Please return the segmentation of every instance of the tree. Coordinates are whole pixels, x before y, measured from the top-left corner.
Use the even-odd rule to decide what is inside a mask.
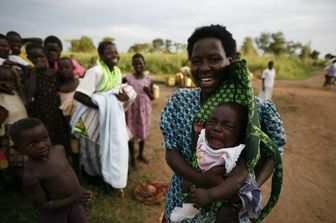
[[[326,54],[324,57],[324,59],[329,60],[335,58],[336,58],[336,56],[330,53]]]
[[[311,51],[310,57],[315,60],[317,60],[319,56],[320,52],[315,50],[314,49],[312,53]]]
[[[255,41],[259,49],[260,49],[265,53],[272,53],[276,55],[278,55],[282,54],[286,52],[286,42],[283,32],[271,33],[261,32],[263,33],[259,36],[261,37],[256,38]]]
[[[167,39],[165,41],[165,50],[167,53],[171,53],[172,41],[173,40]]]
[[[113,42],[116,40],[112,37],[104,37],[101,41],[101,42],[108,41]]]
[[[283,33],[282,32],[272,33],[271,36],[272,40],[269,46],[269,51],[275,54],[276,55],[280,55],[285,53],[286,51],[286,41]]]
[[[240,51],[245,55],[257,55],[257,51],[253,44],[253,39],[250,37],[246,37],[244,41],[242,47],[241,45]]]
[[[306,59],[310,56],[312,51],[311,50],[310,44],[309,43],[307,44],[302,46],[300,55],[298,56],[302,59]]]
[[[302,44],[298,42],[297,42],[290,41],[286,43],[286,50],[287,54],[292,56],[295,55],[299,55],[298,51],[302,48]]]
[[[162,49],[164,45],[164,41],[162,39],[158,38],[156,40],[155,38],[152,42],[152,47],[154,52],[158,52],[162,51]]]
[[[149,52],[151,48],[151,45],[147,43],[135,43],[135,44],[131,46],[128,50],[128,52],[133,53],[138,53]]]
[[[269,52],[269,48],[271,37],[270,33],[262,32],[260,36],[260,37],[255,38],[255,41],[258,48],[264,52],[264,54]]]
[[[76,52],[91,52],[95,50],[96,49],[90,37],[86,36],[82,36],[80,39],[76,39],[68,40],[69,43],[70,41],[71,46],[70,50]]]

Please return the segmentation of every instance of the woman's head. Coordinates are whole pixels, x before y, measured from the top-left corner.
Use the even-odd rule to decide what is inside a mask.
[[[99,56],[107,66],[111,67],[116,66],[119,60],[119,55],[115,44],[109,41],[104,41],[99,44],[98,49]]]
[[[191,62],[191,71],[196,84],[201,88],[203,92],[211,93],[215,91],[226,77],[225,72],[226,69],[236,54],[236,43],[230,32],[227,31],[225,27],[218,25],[211,25],[197,28],[189,38],[187,49],[189,58]]]
[[[138,53],[137,53],[133,55],[132,60],[132,65],[134,69],[136,74],[143,74],[145,62],[144,56],[142,54]]]

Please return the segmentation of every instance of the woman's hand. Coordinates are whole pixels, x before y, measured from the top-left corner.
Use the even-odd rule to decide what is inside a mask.
[[[187,201],[191,203],[194,203],[194,207],[199,208],[203,207],[212,202],[212,200],[210,196],[210,194],[207,189],[199,188],[194,188],[190,190],[192,191],[191,192]]]
[[[213,167],[210,169],[202,173],[202,178],[203,180],[201,185],[199,185],[200,187],[207,188],[213,187],[219,184],[223,181],[224,181],[224,176],[226,172],[224,165],[220,166]]]
[[[117,99],[122,102],[124,102],[128,100],[129,100],[129,98],[125,91],[122,89],[122,91],[118,94],[116,94]]]

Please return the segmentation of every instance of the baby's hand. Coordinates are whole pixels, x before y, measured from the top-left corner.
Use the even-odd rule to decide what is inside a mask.
[[[212,200],[208,191],[208,190],[201,188],[193,188],[192,190],[191,188],[191,193],[189,197],[188,202],[194,203],[194,205],[196,208],[200,208],[205,206],[211,202],[212,202]]]
[[[182,192],[184,193],[188,193],[191,189],[192,183],[188,181],[184,180],[182,182]]]
[[[90,202],[92,200],[93,194],[91,191],[83,189],[80,199],[80,203],[81,205],[86,206],[88,202]]]

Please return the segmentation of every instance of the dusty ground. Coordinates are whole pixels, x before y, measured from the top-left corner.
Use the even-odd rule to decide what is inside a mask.
[[[285,127],[288,141],[283,158],[284,168],[284,180],[282,192],[278,204],[264,222],[275,222],[279,223],[290,222],[336,222],[336,161],[336,86],[329,90],[321,88],[324,78],[322,73],[318,73],[305,81],[277,81],[274,92],[274,101],[281,116]],[[160,85],[160,99],[155,101],[153,105],[153,119],[151,132],[146,145],[148,154],[151,159],[150,165],[141,165],[140,171],[147,171],[151,178],[159,181],[168,182],[171,176],[171,172],[164,159],[164,150],[161,145],[162,137],[159,127],[159,119],[161,110],[174,88],[170,88]],[[148,217],[144,222],[157,222],[163,208],[158,206],[152,208]],[[254,80],[256,89],[260,88],[260,80]],[[262,189],[267,193],[269,190],[269,181]]]

